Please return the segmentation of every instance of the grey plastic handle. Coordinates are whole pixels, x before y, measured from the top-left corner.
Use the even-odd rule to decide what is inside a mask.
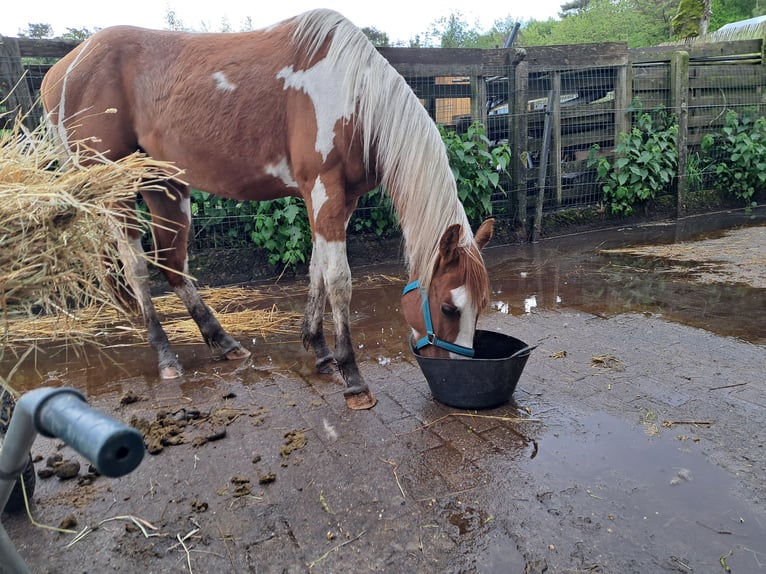
[[[21,397],[19,405],[27,399],[35,403],[32,414],[37,432],[45,436],[59,438],[93,463],[101,474],[110,477],[118,477],[128,474],[140,464],[145,450],[143,438],[138,430],[112,418],[89,406],[80,392],[70,388],[54,389],[45,388],[33,390]]]

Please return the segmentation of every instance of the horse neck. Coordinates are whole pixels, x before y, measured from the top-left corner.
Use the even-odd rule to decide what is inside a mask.
[[[410,276],[419,279],[423,285],[428,286],[439,250],[439,242],[446,229],[453,224],[462,224],[461,244],[467,248],[473,243],[473,235],[462,204],[458,199],[457,186],[447,158],[445,147],[439,131],[423,107],[413,95],[416,104],[410,108],[411,117],[404,120],[402,124],[410,127],[388,135],[388,140],[379,137],[378,146],[382,142],[387,149],[377,151],[382,169],[383,183],[389,193],[400,223],[405,244],[406,259]]]
[[[341,94],[350,99],[348,104],[357,110],[355,119],[357,134],[361,137],[365,166],[376,165],[383,185],[389,192],[403,232],[407,262],[411,277],[418,277],[427,286],[438,254],[439,240],[448,226],[457,223],[463,226],[461,244],[467,247],[473,243],[473,235],[462,205],[458,198],[456,185],[447,157],[443,141],[437,127],[404,79],[369,42],[359,29],[335,12],[318,9],[299,17],[294,36],[306,47],[309,58],[315,57],[328,37],[333,37],[324,56],[343,78]]]

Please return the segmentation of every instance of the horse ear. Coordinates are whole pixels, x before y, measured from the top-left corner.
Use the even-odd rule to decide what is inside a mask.
[[[489,218],[484,221],[481,225],[477,231],[475,235],[475,240],[479,248],[479,250],[483,250],[484,248],[489,242],[493,234],[494,223],[495,219],[493,218]]]
[[[440,240],[439,249],[441,261],[443,265],[449,264],[459,259],[459,247],[461,231],[462,229],[460,224],[453,224],[446,229]]]

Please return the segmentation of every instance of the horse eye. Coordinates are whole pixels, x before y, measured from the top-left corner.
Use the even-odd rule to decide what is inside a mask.
[[[448,317],[460,317],[460,312],[459,308],[453,305],[445,303],[441,305],[441,310],[444,315]]]

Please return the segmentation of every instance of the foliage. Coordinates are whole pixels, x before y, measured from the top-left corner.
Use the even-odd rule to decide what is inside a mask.
[[[266,249],[269,253],[269,263],[273,265],[281,264],[288,268],[294,268],[297,264],[306,262],[311,252],[312,241],[310,228],[303,200],[295,197],[287,197],[282,199],[255,203],[256,210],[255,227],[251,234],[251,239],[256,246]]]
[[[704,2],[710,0],[680,0],[677,13],[672,19],[671,23],[674,36],[680,38],[686,38],[699,36],[701,32],[701,22],[704,11]]]
[[[731,110],[726,113],[724,124],[720,133],[705,134],[701,142],[701,148],[706,154],[703,160],[712,173],[716,188],[729,192],[739,199],[749,203],[756,190],[766,186],[766,118],[749,110],[744,111],[742,116]]]
[[[474,121],[463,134],[447,131],[440,126],[440,131],[445,144],[450,164],[457,183],[459,197],[471,222],[478,223],[492,214],[491,198],[494,192],[505,193],[500,185],[501,175],[507,175],[507,170],[510,164],[510,149],[505,143],[492,148],[482,123]]]
[[[476,47],[480,31],[477,23],[472,27],[466,20],[464,16],[460,11],[456,11],[447,16],[439,18],[432,23],[427,36],[438,40],[438,45],[443,48]]]
[[[49,38],[53,37],[53,29],[50,24],[42,23],[29,23],[27,29],[24,31],[19,30],[19,36],[38,39]]]
[[[372,232],[379,237],[389,237],[400,230],[399,224],[389,196],[380,189],[380,187],[360,199],[357,209],[352,217],[349,227],[356,233]]]
[[[61,39],[74,41],[81,42],[87,39],[96,32],[86,28],[67,28],[67,32],[61,35]]]
[[[361,30],[374,46],[379,47],[390,47],[390,40],[388,34],[373,27],[365,27],[361,29]]]
[[[573,3],[566,16],[559,20],[537,21],[530,21],[521,29],[522,45],[529,46],[578,44],[593,42],[627,42],[628,47],[645,47],[668,41],[670,37],[670,20],[676,12],[678,0],[591,0],[586,3]]]
[[[290,197],[264,202],[244,202],[226,199],[193,189],[191,196],[192,202],[192,216],[203,226],[195,231],[195,237],[208,237],[208,242],[217,241],[226,247],[244,246],[251,243],[268,251],[270,264],[293,268],[299,263],[305,262],[311,250],[311,234],[302,199]]]
[[[612,160],[606,157],[596,157],[598,146],[593,146],[588,162],[590,167],[596,166],[599,179],[603,184],[604,198],[612,213],[631,214],[636,206],[654,198],[659,190],[667,187],[672,181],[676,173],[678,160],[678,151],[676,145],[678,126],[674,118],[660,107],[652,113],[637,111],[636,124],[629,133],[622,133],[614,150],[616,157]]]

